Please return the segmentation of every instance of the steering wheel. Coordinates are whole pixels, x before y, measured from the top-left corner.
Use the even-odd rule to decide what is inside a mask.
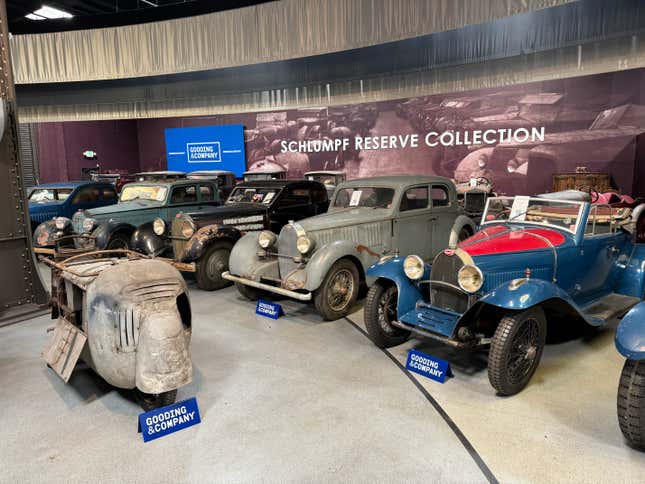
[[[593,186],[589,185],[585,185],[578,187],[577,190],[588,193],[590,195],[591,199],[591,203],[596,203],[600,197],[599,193]]]

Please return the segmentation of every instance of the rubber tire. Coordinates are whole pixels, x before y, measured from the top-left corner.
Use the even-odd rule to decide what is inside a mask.
[[[235,282],[235,285],[239,293],[245,298],[251,301],[256,301],[266,295],[266,291],[259,289],[243,284]]]
[[[319,314],[327,321],[333,321],[346,316],[356,300],[358,295],[360,282],[358,271],[354,263],[347,259],[340,259],[334,263],[325,276],[320,287],[314,293],[314,304]],[[333,278],[334,274],[341,269],[346,269],[350,271],[354,280],[354,289],[350,299],[344,310],[340,311],[336,311],[329,307],[326,301],[327,297],[329,281]]]
[[[220,276],[215,278],[209,277],[207,268],[211,259],[214,259],[214,263],[223,265],[223,272],[228,271],[228,265],[232,244],[225,242],[220,242],[210,245],[197,261],[195,277],[198,287],[203,290],[210,291],[221,289],[232,283]]]
[[[627,359],[624,364],[619,383],[617,401],[617,410],[619,425],[622,432],[629,445],[636,449],[645,450],[645,361],[638,361]]]
[[[488,375],[490,383],[499,395],[506,396],[517,394],[526,387],[539,364],[546,341],[546,320],[542,308],[532,308],[521,312],[504,316],[497,327],[491,343],[488,361]],[[514,338],[522,323],[531,317],[538,321],[539,338],[536,357],[530,370],[521,382],[514,383],[509,381],[507,373],[506,362]]]
[[[123,249],[130,249],[130,239],[125,233],[121,232],[117,232],[117,233],[111,236],[106,246],[106,250]]]
[[[142,392],[138,389],[135,389],[135,396],[140,406],[146,411],[148,411],[172,404],[176,401],[177,390],[172,390],[158,394],[147,394]]]
[[[364,306],[364,322],[369,337],[374,344],[380,348],[386,348],[399,345],[408,340],[410,336],[410,332],[391,325],[392,335],[385,332],[380,324],[378,313],[380,302],[382,298],[390,288],[394,288],[395,291],[399,291],[395,285],[384,285],[381,283],[377,282],[369,289]]]

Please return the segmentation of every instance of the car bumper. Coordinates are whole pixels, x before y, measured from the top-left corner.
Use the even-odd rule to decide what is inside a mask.
[[[222,274],[222,277],[227,280],[270,292],[302,301],[309,301],[313,298],[311,292],[302,293],[290,290],[264,283],[255,281],[234,275],[227,271]]]

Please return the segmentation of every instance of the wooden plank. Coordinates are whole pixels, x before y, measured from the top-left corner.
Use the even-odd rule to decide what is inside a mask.
[[[45,360],[56,373],[67,383],[84,346],[87,339],[86,335],[78,328],[63,318],[59,318],[52,338],[43,350],[42,355]]]

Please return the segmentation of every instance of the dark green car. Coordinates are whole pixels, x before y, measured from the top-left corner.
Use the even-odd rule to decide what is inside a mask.
[[[100,250],[107,249],[130,249],[132,236],[138,226],[156,219],[171,220],[180,212],[198,212],[209,207],[222,204],[216,181],[183,179],[174,181],[133,183],[125,185],[122,189],[118,204],[76,212],[71,220],[61,217],[40,225],[34,235],[34,243],[36,247],[53,247],[61,237],[74,235],[83,237],[74,237],[74,242],[77,248],[83,248]]]

